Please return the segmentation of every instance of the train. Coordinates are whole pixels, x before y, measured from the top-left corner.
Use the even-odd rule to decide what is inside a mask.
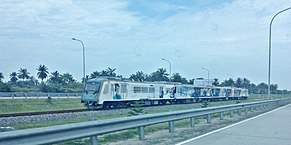
[[[247,89],[231,87],[205,86],[199,86],[187,84],[183,84],[175,82],[138,82],[126,80],[123,80],[119,78],[102,77],[91,79],[86,81],[84,88],[84,92],[81,98],[81,102],[85,106],[90,109],[97,109],[101,108],[105,109],[116,108],[122,108],[131,106],[136,103],[138,103],[146,106],[155,105],[172,104],[195,103],[205,101],[215,101],[238,100],[248,99],[248,91]]]

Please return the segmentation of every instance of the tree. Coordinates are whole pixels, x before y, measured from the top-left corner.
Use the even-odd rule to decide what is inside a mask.
[[[30,76],[29,79],[28,83],[27,81],[28,85],[34,86],[39,84],[38,80],[34,77],[32,76]]]
[[[239,88],[243,88],[243,80],[241,78],[237,78],[237,79],[235,83],[235,87]]]
[[[56,84],[57,83],[61,83],[62,82],[60,73],[58,71],[54,71],[53,73],[52,71],[49,79],[49,81]]]
[[[258,89],[257,93],[262,94],[267,94],[268,86],[266,83],[261,83],[257,85],[257,91]]]
[[[169,81],[169,78],[166,76],[170,75],[166,73],[166,69],[164,68],[158,68],[158,70],[157,71],[152,73],[148,78],[149,81]]]
[[[178,73],[174,73],[172,77],[171,76],[171,81],[175,82],[179,82],[183,84],[187,84],[188,83],[187,79],[183,77]]]
[[[11,92],[11,85],[8,83],[4,83],[0,82],[0,92]]]
[[[62,82],[64,85],[67,85],[71,83],[75,82],[75,80],[72,75],[68,73],[65,73],[61,76]]]
[[[111,77],[116,77],[116,73],[115,72],[116,68],[112,68],[108,67],[106,71],[107,71],[107,75]]]
[[[37,74],[38,78],[40,78],[42,81],[42,83],[44,79],[47,78],[48,74],[48,68],[44,65],[39,65],[37,69],[38,70]]]
[[[24,82],[24,80],[29,78],[29,74],[31,74],[26,70],[28,69],[24,69],[20,68],[18,75],[18,78],[23,79]]]
[[[214,78],[214,83],[213,81],[212,85],[217,86],[219,86],[219,83],[218,78]]]
[[[3,73],[1,71],[0,74],[0,81],[1,83],[3,78],[4,79]]]
[[[250,94],[257,94],[258,93],[257,86],[253,83],[251,83],[248,88]]]
[[[100,73],[100,76],[108,76],[108,72],[106,70],[102,70]]]
[[[251,84],[250,83],[251,81],[245,78],[243,78],[243,88],[249,89]]]
[[[271,94],[276,94],[278,87],[278,85],[276,84],[271,84],[270,87]]]
[[[97,71],[93,71],[90,75],[90,79],[95,78],[96,78],[101,75],[101,73]]]
[[[10,75],[10,81],[14,83],[16,83],[18,81],[17,74],[16,72],[12,72]]]
[[[224,82],[221,83],[221,86],[234,86],[234,82],[232,78],[228,78],[230,79],[224,81]]]
[[[136,74],[133,74],[128,78],[134,81],[144,82],[143,81],[145,80],[146,76],[146,74],[145,74],[141,71],[137,71]]]
[[[195,79],[190,79],[188,84],[189,84],[193,85]]]

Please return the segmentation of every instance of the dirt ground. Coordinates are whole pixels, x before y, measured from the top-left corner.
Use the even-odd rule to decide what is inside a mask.
[[[144,140],[143,141],[139,140],[138,135],[134,138],[129,139],[116,142],[105,143],[107,144],[105,145],[172,145],[186,140],[206,133],[215,130],[229,125],[243,120],[263,113],[267,111],[268,110],[264,110],[262,111],[248,112],[247,114],[243,112],[242,111],[242,115],[235,114],[232,118],[228,116],[224,116],[224,120],[220,120],[219,118],[212,118],[212,122],[211,124],[207,124],[206,120],[202,120],[199,124],[195,124],[194,128],[187,127],[189,128],[175,128],[175,132],[170,134],[168,130],[162,130],[146,135]]]

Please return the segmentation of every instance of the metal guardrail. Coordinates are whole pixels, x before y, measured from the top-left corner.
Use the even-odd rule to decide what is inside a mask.
[[[2,98],[9,99],[26,98],[31,98],[48,97],[56,98],[63,97],[78,97],[82,96],[82,93],[51,93],[35,92],[0,92],[0,99]]]
[[[138,128],[139,135],[139,139],[144,140],[145,136],[144,130],[145,126],[167,122],[168,124],[169,132],[174,132],[174,121],[190,118],[190,126],[194,127],[196,117],[207,115],[207,122],[211,124],[211,118],[214,113],[220,113],[220,119],[222,120],[226,112],[230,112],[230,116],[233,117],[234,110],[238,110],[238,114],[241,114],[241,110],[250,111],[254,111],[254,109],[263,109],[272,108],[284,105],[291,103],[291,99],[287,99],[273,100],[263,101],[252,103],[246,103],[235,105],[230,105],[218,107],[214,107],[199,109],[194,109],[182,111],[169,112],[163,113],[152,114],[137,116],[103,120],[97,121],[91,121],[80,123],[62,125],[47,127],[21,130],[5,132],[0,134],[0,144],[25,144],[29,145],[34,144],[45,144],[56,143],[75,139],[87,137],[91,137],[92,143],[94,145],[98,143],[97,138],[98,135],[124,130],[135,128]]]

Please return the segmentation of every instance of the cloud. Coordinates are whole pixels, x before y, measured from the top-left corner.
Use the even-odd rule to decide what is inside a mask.
[[[80,79],[82,75],[80,69],[82,64],[80,56],[82,51],[78,42],[72,42],[71,37],[75,37],[84,41],[86,49],[87,72],[103,69],[109,66],[116,67],[119,73],[128,76],[138,70],[142,70],[149,73],[159,67],[166,67],[160,59],[165,57],[173,61],[173,72],[179,72],[189,78],[204,75],[200,67],[209,67],[213,75],[223,80],[227,73],[260,81],[266,81],[268,37],[268,29],[270,20],[275,13],[291,5],[289,0],[270,1],[258,0],[235,0],[219,2],[213,1],[208,2],[202,1],[187,2],[175,1],[158,1],[150,2],[141,0],[137,1],[102,0],[92,1],[48,0],[40,1],[32,0],[30,1],[4,1],[0,3],[0,43],[1,47],[0,62],[0,68],[5,68],[5,74],[7,75],[21,67],[27,67],[32,70],[41,63],[49,65],[52,70],[61,69],[75,74]],[[280,64],[275,60],[281,60],[280,55],[288,59],[287,52],[290,45],[290,37],[291,31],[289,26],[291,17],[290,12],[286,12],[277,17],[273,25],[274,68],[284,68],[285,64]],[[279,73],[274,72],[274,81],[285,87],[289,82],[280,77]],[[286,53],[279,55],[278,51]],[[14,61],[16,57],[18,62]]]

